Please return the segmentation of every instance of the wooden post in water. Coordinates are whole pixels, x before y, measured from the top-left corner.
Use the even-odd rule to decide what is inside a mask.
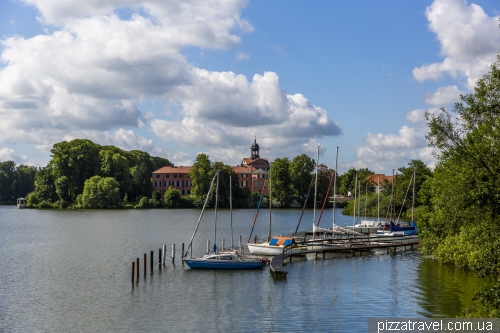
[[[163,256],[162,265],[164,266],[166,261],[166,257],[167,247],[166,245],[163,245]]]
[[[175,243],[172,243],[172,263],[174,263],[175,255]]]
[[[181,262],[184,263],[184,255],[185,247],[184,243],[182,243],[182,247],[181,258]]]
[[[139,280],[139,258],[136,258],[136,266],[137,280]]]
[[[143,265],[144,269],[144,275],[146,275],[147,267],[147,256],[145,252],[144,255],[144,261]]]
[[[132,267],[131,278],[131,282],[134,283],[135,277],[134,279],[135,267],[135,262],[132,262]]]
[[[257,235],[255,235],[254,239],[254,243],[257,243]]]
[[[159,259],[158,263],[159,267],[159,270],[161,270],[162,260],[162,248],[160,248],[159,251]]]
[[[154,251],[150,251],[150,270],[153,271],[153,267],[154,267],[153,265]]]

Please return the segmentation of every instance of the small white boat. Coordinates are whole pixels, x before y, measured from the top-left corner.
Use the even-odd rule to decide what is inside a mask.
[[[295,242],[294,238],[290,236],[273,236],[269,242],[257,243],[247,245],[250,252],[254,255],[276,256],[283,253],[284,248],[289,245],[293,245]],[[291,254],[299,254],[308,248],[304,246],[299,246],[297,245],[291,248]]]

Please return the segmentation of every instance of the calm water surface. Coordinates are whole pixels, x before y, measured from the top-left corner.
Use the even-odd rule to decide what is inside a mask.
[[[472,274],[422,258],[416,250],[387,255],[384,251],[368,253],[360,257],[336,255],[315,261],[313,256],[295,260],[287,266],[287,279],[274,280],[268,269],[253,271],[209,271],[191,270],[180,263],[180,243],[188,243],[199,216],[200,210],[91,210],[79,211],[19,210],[10,206],[0,206],[0,332],[222,332],[362,332],[367,331],[367,319],[373,317],[456,317],[462,307],[469,304],[473,292],[489,281],[476,279]],[[154,250],[156,259],[160,247],[167,243],[170,256],[172,242],[177,248],[175,264],[168,257],[165,269],[142,276],[143,254]],[[289,233],[295,230],[300,210],[273,210],[273,234]],[[207,211],[202,221],[194,243],[193,256],[202,255],[206,248],[206,240],[214,238],[214,211]],[[234,244],[239,244],[239,236],[248,239],[255,212],[251,210],[237,210],[233,212]],[[217,237],[230,245],[231,239],[228,211],[219,211]],[[265,237],[268,232],[268,213],[264,209],[257,220],[254,235]],[[140,280],[132,285],[130,281],[131,264],[138,256],[141,260]],[[300,230],[311,229],[312,211],[305,212]],[[337,210],[336,221],[339,225],[352,224],[352,217],[344,217]],[[332,209],[324,214],[323,227],[331,225]]]

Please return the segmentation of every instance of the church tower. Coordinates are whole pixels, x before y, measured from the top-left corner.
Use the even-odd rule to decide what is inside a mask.
[[[260,158],[259,153],[259,146],[256,142],[256,138],[255,137],[254,142],[251,147],[251,159],[254,160],[258,158]]]

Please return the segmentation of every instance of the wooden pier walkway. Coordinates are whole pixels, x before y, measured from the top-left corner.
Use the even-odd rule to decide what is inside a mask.
[[[389,236],[384,237],[369,237],[361,238],[335,239],[325,239],[320,241],[326,244],[337,244],[339,247],[329,248],[322,248],[311,250],[305,250],[300,252],[300,255],[305,255],[309,253],[314,253],[317,260],[318,254],[322,254],[324,260],[327,253],[351,252],[351,256],[356,256],[356,253],[362,254],[363,251],[369,251],[377,249],[387,249],[387,254],[392,250],[396,252],[398,247],[404,247],[405,252],[409,246],[413,250],[415,245],[419,244],[420,240],[414,236],[397,237]],[[304,245],[308,242],[304,241],[305,242],[297,242],[293,245],[284,248],[283,253],[272,258],[270,262],[270,270],[276,278],[278,275],[286,276],[287,272],[284,267],[287,259],[292,257],[292,247]],[[297,250],[294,250],[293,255],[297,255]]]

